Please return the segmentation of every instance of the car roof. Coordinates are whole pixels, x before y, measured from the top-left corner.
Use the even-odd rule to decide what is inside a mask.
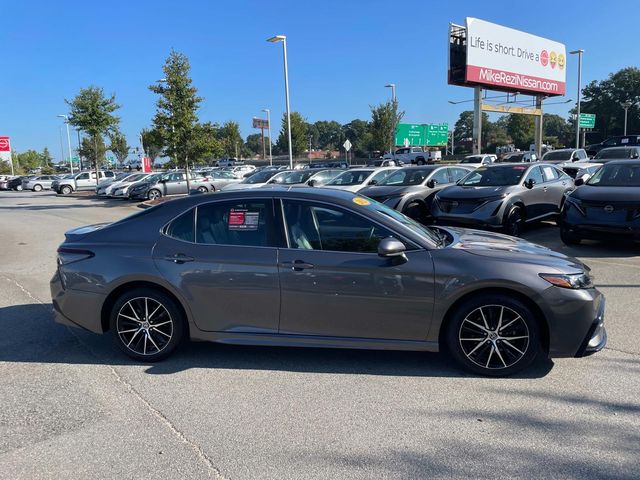
[[[633,166],[639,165],[640,167],[640,160],[638,159],[615,159],[617,160],[612,160],[601,165],[604,165],[602,166],[617,165],[635,165]]]

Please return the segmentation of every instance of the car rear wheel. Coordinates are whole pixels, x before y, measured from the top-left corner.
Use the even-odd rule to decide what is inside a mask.
[[[425,160],[423,158],[419,158],[417,159],[416,160],[416,164],[419,165],[425,165]]]
[[[151,189],[147,194],[147,198],[150,200],[155,200],[161,197],[162,197],[162,195],[160,191],[156,189]]]
[[[16,191],[22,191],[23,189],[22,185],[18,185],[13,189]]]
[[[34,184],[33,191],[38,192],[40,192],[42,190],[42,186],[40,184],[36,184],[35,186]]]
[[[574,246],[580,244],[582,239],[577,235],[573,233],[565,226],[560,226],[560,235],[562,242],[566,245],[570,246]]]
[[[148,288],[138,288],[124,294],[115,302],[110,315],[110,328],[112,337],[119,349],[132,358],[143,361],[152,362],[161,360],[169,356],[180,343],[185,333],[185,320],[181,311],[174,300],[163,292]]]
[[[535,359],[540,349],[540,337],[538,324],[532,311],[520,301],[507,295],[497,294],[474,297],[462,303],[455,311],[446,331],[447,346],[451,354],[458,363],[466,369],[478,374],[490,376],[506,376],[517,372],[529,366]]]
[[[504,232],[508,235],[519,237],[522,233],[524,225],[524,221],[520,207],[514,206],[510,211],[505,221],[504,226]]]
[[[61,188],[61,192],[63,195],[67,195],[71,194],[73,190],[70,186],[66,185]]]

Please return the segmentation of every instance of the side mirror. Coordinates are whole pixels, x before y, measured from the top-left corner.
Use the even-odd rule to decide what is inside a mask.
[[[378,180],[372,179],[374,180],[372,180],[367,184],[370,185],[376,185],[378,184]]]
[[[378,256],[386,258],[391,258],[404,256],[406,248],[404,244],[400,241],[393,237],[386,237],[379,242],[378,249]]]
[[[582,177],[576,178],[574,181],[574,185],[576,186],[580,186],[584,184],[585,182],[584,176]]]
[[[526,188],[531,189],[536,185],[536,181],[534,179],[530,179],[526,181],[524,185]]]
[[[429,188],[434,188],[437,184],[438,183],[435,179],[431,179],[427,182],[426,186]]]
[[[317,184],[317,180],[313,179],[310,179],[307,183],[308,186],[313,187]]]

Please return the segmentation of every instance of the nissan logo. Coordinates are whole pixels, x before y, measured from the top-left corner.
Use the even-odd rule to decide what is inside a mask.
[[[615,208],[611,205],[607,205],[604,207],[604,211],[607,213],[613,213],[614,209]]]

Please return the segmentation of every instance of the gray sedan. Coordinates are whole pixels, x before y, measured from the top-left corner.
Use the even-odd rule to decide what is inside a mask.
[[[438,351],[446,347],[459,364],[476,373],[497,376],[511,374],[530,365],[540,353],[553,357],[581,357],[598,351],[606,344],[603,295],[592,285],[588,267],[577,260],[516,238],[462,229],[421,226],[394,210],[359,195],[330,189],[266,187],[259,189],[187,197],[160,205],[114,223],[83,227],[67,232],[65,241],[58,249],[57,270],[50,284],[56,321],[99,333],[110,332],[120,350],[137,360],[154,361],[168,357],[185,338],[234,344]]]
[[[40,176],[25,178],[22,182],[22,188],[25,190],[30,190],[38,192],[44,189],[50,189],[53,182],[60,179],[60,176],[50,175],[42,175]]]

